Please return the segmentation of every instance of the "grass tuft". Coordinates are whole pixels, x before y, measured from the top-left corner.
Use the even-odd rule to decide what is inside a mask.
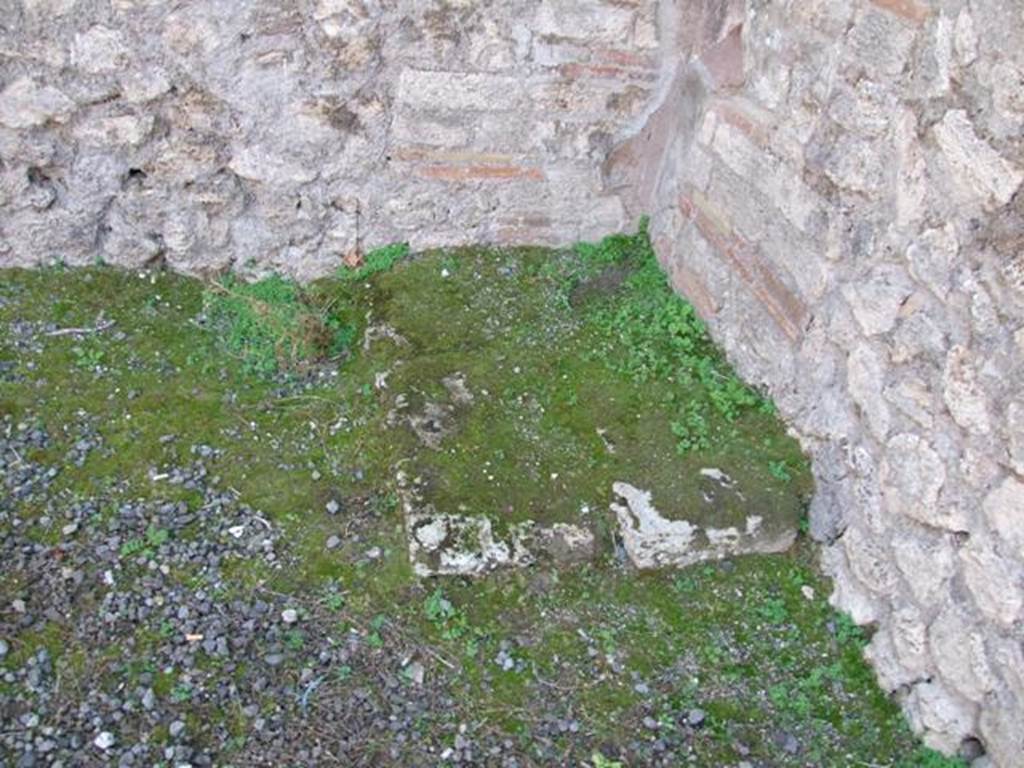
[[[275,275],[253,283],[244,283],[231,275],[211,285],[204,295],[205,312],[221,342],[228,351],[241,359],[247,372],[268,377],[282,371],[294,371],[344,352],[352,340],[354,330],[345,325],[329,306],[318,307],[294,281]]]

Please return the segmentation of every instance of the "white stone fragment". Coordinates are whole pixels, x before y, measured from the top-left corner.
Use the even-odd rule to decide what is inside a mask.
[[[686,520],[671,520],[666,518],[653,506],[651,493],[624,482],[615,482],[612,488],[618,500],[609,505],[616,516],[624,548],[632,563],[642,569],[685,565],[747,552],[776,552],[788,549],[795,537],[795,530],[772,536],[763,534],[763,517],[752,515],[747,517],[742,531],[734,526],[720,527],[703,527]]]

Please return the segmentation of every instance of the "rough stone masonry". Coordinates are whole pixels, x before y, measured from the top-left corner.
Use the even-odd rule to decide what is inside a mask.
[[[836,584],[834,603],[876,630],[868,650],[883,685],[896,694],[927,743],[950,752],[977,738],[996,767],[1024,766],[1024,364],[1024,6],[1017,0],[565,0],[545,2],[306,0],[300,3],[126,0],[0,0],[0,265],[108,262],[133,266],[159,262],[190,273],[283,271],[305,279],[330,272],[348,251],[405,239],[415,247],[471,242],[566,242],[626,227],[641,213],[651,213],[656,247],[677,288],[694,302],[743,374],[768,388],[813,457],[818,486],[811,521]]]

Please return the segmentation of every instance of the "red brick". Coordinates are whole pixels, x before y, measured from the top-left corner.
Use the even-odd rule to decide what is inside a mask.
[[[931,10],[928,5],[918,0],[871,0],[875,5],[890,12],[917,24],[921,24],[929,17]]]
[[[655,57],[626,50],[614,49],[599,49],[594,52],[594,58],[608,64],[639,69],[656,70],[659,64]]]
[[[620,80],[629,79],[647,81],[654,81],[657,76],[656,72],[650,71],[639,71],[615,65],[583,63],[567,63],[559,66],[558,70],[562,77],[573,81],[587,78]]]
[[[726,101],[721,99],[713,103],[712,108],[714,112],[720,119],[743,133],[754,143],[762,147],[767,147],[769,139],[769,128],[748,109],[734,99]]]
[[[717,87],[724,88],[738,87],[744,83],[744,61],[743,28],[741,24],[736,26],[720,41],[712,46],[702,54],[701,59]]]
[[[693,221],[702,235],[741,279],[785,334],[793,341],[800,340],[809,313],[806,305],[779,279],[765,260],[757,247],[736,235],[726,221],[704,201],[698,193],[680,197],[679,206],[684,215]]]
[[[419,167],[415,169],[416,174],[424,178],[446,181],[455,181],[524,179],[539,181],[544,180],[544,175],[540,169],[529,167],[509,165],[496,165],[492,166],[482,165],[430,165]]]

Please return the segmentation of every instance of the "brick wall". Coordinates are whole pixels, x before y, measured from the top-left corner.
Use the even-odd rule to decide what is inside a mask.
[[[469,242],[530,242],[553,244],[598,237],[628,225],[618,197],[603,189],[599,166],[611,140],[647,105],[658,74],[656,10],[650,3],[618,0],[581,0],[571,3],[377,2],[373,0],[323,0],[301,5],[273,2],[77,3],[60,0],[8,2],[0,27],[3,63],[0,80],[0,260],[2,264],[90,263],[98,257],[127,266],[161,261],[186,272],[279,270],[307,279],[333,270],[350,249],[408,240],[415,248]]]

